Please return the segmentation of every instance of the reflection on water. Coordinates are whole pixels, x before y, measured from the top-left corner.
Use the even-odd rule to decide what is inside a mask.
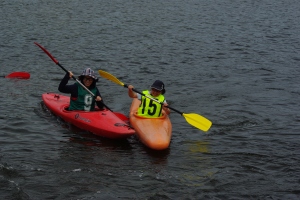
[[[209,143],[210,142],[204,141],[197,141],[189,143],[190,147],[189,145],[189,150],[193,153],[209,153],[209,147],[208,149]]]

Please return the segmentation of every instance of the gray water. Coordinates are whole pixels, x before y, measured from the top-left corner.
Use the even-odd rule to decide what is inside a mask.
[[[10,0],[0,2],[0,42],[1,76],[16,71],[28,71],[32,77],[28,80],[1,79],[0,103],[0,199],[7,199],[225,199],[300,199],[300,132],[300,100],[299,76],[300,24],[300,2],[295,0],[249,0],[237,1],[198,0],[174,1],[97,0],[83,1]],[[162,79],[166,86],[166,98],[171,106],[185,113],[197,113],[213,121],[212,129],[205,133],[191,126],[180,114],[173,112],[170,117],[173,125],[171,146],[165,151],[154,152],[144,147],[135,136],[120,141],[104,139],[65,123],[45,109],[40,96],[47,92],[55,92],[64,73],[34,42],[40,43],[67,69],[78,75],[87,67],[97,70],[102,69],[114,75],[127,84],[132,84],[139,90],[147,89],[154,80]],[[128,114],[131,99],[127,95],[126,89],[101,77],[98,86],[107,105],[115,111]]]

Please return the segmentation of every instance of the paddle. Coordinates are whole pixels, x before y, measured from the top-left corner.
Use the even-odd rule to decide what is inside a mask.
[[[202,116],[195,113],[191,113],[187,114],[179,111],[169,106],[165,106],[172,110],[180,114],[185,118],[188,123],[197,128],[205,132],[209,130],[212,124],[212,122]],[[113,82],[126,88],[128,88],[128,85],[125,84],[121,82],[121,81],[111,74],[102,70],[100,70],[98,71],[101,76]],[[155,99],[140,92],[133,88],[132,90],[135,92],[140,94],[162,105],[164,104]]]
[[[36,42],[33,43],[35,44],[43,50],[52,60],[53,61],[67,73],[69,73],[53,56],[42,46]],[[87,91],[95,98],[97,97],[86,87],[77,79],[73,76],[71,77],[78,83]],[[106,108],[112,112],[113,112],[108,106],[103,103],[103,101],[99,102],[100,101],[96,101],[97,106],[100,108],[102,105],[100,104],[103,104]]]
[[[13,72],[5,76],[1,76],[3,77],[6,78],[11,78],[24,79],[28,79],[30,78],[30,74],[27,72]]]

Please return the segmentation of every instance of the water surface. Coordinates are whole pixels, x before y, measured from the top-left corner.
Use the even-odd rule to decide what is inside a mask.
[[[197,1],[193,0],[181,1],[133,1],[62,1],[15,0],[1,2],[0,22],[1,26],[0,39],[1,76],[16,71],[29,71],[32,77],[28,80],[1,79],[0,146],[0,199],[299,199],[300,156],[299,145],[300,116],[299,57],[300,25],[299,2],[294,0],[272,2],[268,1]],[[135,136],[118,142],[98,137],[65,123],[45,109],[41,101],[41,95],[46,92],[57,92],[58,83],[65,73],[33,43],[38,42],[49,50],[64,67],[78,75],[86,67],[108,71],[125,83],[132,84],[139,90],[147,89],[155,79],[162,79],[166,86],[166,97],[171,106],[183,112],[200,114],[213,122],[212,128],[205,133],[189,125],[182,116],[174,112],[170,115],[173,126],[173,135],[170,148],[165,151],[155,152],[145,148]],[[131,101],[125,88],[101,78],[98,85],[107,105],[115,111],[128,114]]]

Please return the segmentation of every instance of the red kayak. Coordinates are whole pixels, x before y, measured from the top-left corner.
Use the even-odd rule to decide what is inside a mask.
[[[116,139],[125,138],[135,134],[135,130],[128,125],[128,118],[124,115],[120,113],[108,111],[107,109],[103,110],[97,110],[88,112],[86,111],[69,111],[65,109],[69,107],[70,97],[59,94],[51,93],[46,93],[41,96],[45,105],[51,112],[60,117],[65,121],[74,125],[81,129],[86,130],[96,135],[112,139]]]

